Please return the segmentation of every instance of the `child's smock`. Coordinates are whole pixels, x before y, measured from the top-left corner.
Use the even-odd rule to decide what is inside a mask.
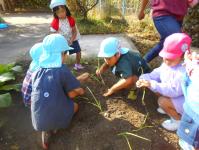
[[[66,19],[62,19],[54,18],[51,24],[51,32],[56,32],[56,31],[65,37],[68,42],[72,36],[72,28],[75,27],[76,27],[76,26],[75,19],[72,17],[67,17]],[[78,29],[76,28],[77,30],[77,35],[75,40],[74,41],[78,40],[80,35]]]
[[[153,70],[152,72],[148,74],[144,74],[140,76],[140,79],[144,79],[150,81],[151,85],[150,89],[154,92],[156,93],[156,92],[164,96],[171,98],[173,104],[178,113],[182,114],[183,112],[183,108],[184,98],[182,89],[181,84],[183,79],[183,75],[185,72],[185,68],[180,64],[176,66],[172,67],[170,67],[163,63],[161,66]]]
[[[139,77],[142,73],[143,70],[143,73],[146,73],[150,72],[150,69],[147,64],[140,55],[139,53],[130,51],[128,53],[124,54],[121,55],[118,61],[114,67],[112,67],[112,71],[117,77],[121,78],[125,78],[125,79],[131,76],[135,76],[134,75]]]
[[[66,128],[69,124],[71,120],[74,113],[74,102],[68,97],[67,93],[75,89],[80,87],[80,85],[79,81],[75,78],[67,67],[67,66],[63,64],[61,68],[56,68],[50,69],[46,68],[42,68],[35,72],[33,76],[31,100],[31,111],[32,123],[35,130],[42,131],[47,131],[62,128]]]
[[[186,67],[187,73],[186,78],[184,78],[183,86],[184,90],[185,99],[184,108],[185,112],[190,116],[199,124],[199,66],[198,62],[189,61],[188,63],[187,61]]]

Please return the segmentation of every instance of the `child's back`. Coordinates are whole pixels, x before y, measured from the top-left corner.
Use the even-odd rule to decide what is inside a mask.
[[[43,131],[47,131],[55,129],[64,128],[66,128],[70,122],[74,113],[73,102],[67,95],[68,92],[73,89],[80,87],[80,84],[70,71],[65,65],[61,65],[63,66],[60,68],[55,68],[49,69],[43,68],[36,72],[33,78],[32,104],[31,107],[32,113],[35,115],[32,115],[33,125],[36,130]]]
[[[116,68],[116,75],[120,77],[126,78],[133,75],[139,76],[143,73],[151,72],[150,71],[150,69],[146,63],[142,58],[139,53],[131,51],[128,51],[128,53],[124,54],[121,55],[118,61],[115,66]],[[122,73],[122,77],[120,74],[118,73]]]
[[[84,90],[80,87],[80,82],[75,78],[67,67],[63,63],[67,57],[66,56],[68,51],[72,49],[68,44],[64,37],[59,34],[52,34],[45,37],[42,43],[42,53],[38,60],[38,62],[40,69],[34,72],[32,76],[32,82],[31,105],[31,114],[32,122],[34,129],[38,131],[42,131],[42,145],[44,149],[48,149],[49,139],[55,130],[67,127],[70,122],[73,115],[78,109],[78,105],[72,99],[79,95],[84,94]]]

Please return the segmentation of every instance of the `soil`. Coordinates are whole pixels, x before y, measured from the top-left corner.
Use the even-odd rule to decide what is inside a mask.
[[[100,80],[93,77],[86,83],[82,85],[86,89],[86,93],[84,96],[76,98],[75,100],[80,106],[79,112],[75,115],[69,127],[61,130],[55,135],[50,146],[50,150],[126,150],[130,149],[124,137],[117,135],[124,132],[129,132],[141,136],[150,140],[148,141],[129,135],[127,137],[133,150],[174,150],[179,149],[178,144],[178,138],[175,132],[168,132],[160,126],[160,123],[169,116],[157,114],[157,97],[153,93],[146,89],[146,94],[144,98],[146,104],[145,107],[142,103],[143,90],[137,90],[137,100],[131,100],[127,98],[129,91],[122,91],[108,98],[104,98],[102,95],[117,79],[109,71],[103,75],[104,85]],[[0,109],[0,150],[37,150],[41,149],[41,133],[34,131],[31,122],[31,116],[29,108],[24,107],[20,93],[12,92],[13,100],[13,104],[9,109]],[[95,60],[83,61],[86,68],[83,71],[77,72],[73,70],[74,75],[78,75],[84,72],[88,72],[94,74],[97,64]],[[86,87],[89,87],[95,96],[97,100],[99,100],[102,106],[102,111],[95,107],[89,103],[94,101],[93,97]],[[28,66],[29,62],[22,62],[26,70]],[[22,81],[25,73],[20,77],[19,81]],[[147,113],[149,114],[145,123],[145,120]],[[133,131],[133,130],[141,129],[138,131]],[[72,68],[72,64],[68,66]],[[2,125],[2,121],[5,123]],[[152,126],[150,128],[146,126]]]

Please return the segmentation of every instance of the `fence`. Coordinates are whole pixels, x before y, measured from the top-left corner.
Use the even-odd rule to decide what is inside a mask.
[[[122,16],[128,16],[130,15],[137,14],[139,10],[141,5],[141,1],[139,0],[99,0],[99,3],[92,12],[92,15],[98,15],[107,17],[108,16],[113,16],[117,15]],[[146,13],[148,13],[150,12],[150,8],[148,4],[146,11]]]

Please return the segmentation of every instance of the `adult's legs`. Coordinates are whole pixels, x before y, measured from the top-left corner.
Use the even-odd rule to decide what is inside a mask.
[[[180,33],[182,32],[181,28],[182,26],[182,22],[177,21],[175,17],[171,16],[159,16],[161,17],[157,17],[153,18],[154,24],[156,28],[160,35],[160,40],[158,44],[156,45],[151,49],[147,53],[144,57],[145,61],[148,63],[153,59],[158,56],[159,52],[162,50],[164,41],[166,37],[174,33]]]

